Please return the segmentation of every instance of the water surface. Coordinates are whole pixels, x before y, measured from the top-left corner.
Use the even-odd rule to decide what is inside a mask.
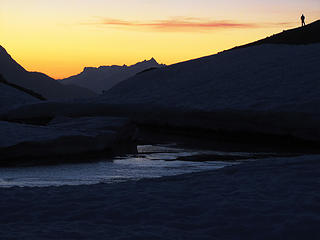
[[[138,180],[144,178],[155,178],[209,170],[217,169],[236,163],[234,162],[211,161],[215,159],[208,159],[208,161],[195,162],[185,161],[176,161],[178,157],[206,154],[223,155],[242,154],[245,156],[251,153],[233,153],[210,151],[184,149],[178,148],[173,145],[145,145],[143,146],[138,146],[138,150],[139,154],[132,155],[128,155],[124,157],[111,159],[107,159],[98,162],[74,164],[66,164],[51,166],[39,166],[11,168],[0,168],[0,187],[12,187],[16,186],[25,187],[42,187],[51,186],[74,185],[84,185],[100,183],[114,183],[131,180]]]

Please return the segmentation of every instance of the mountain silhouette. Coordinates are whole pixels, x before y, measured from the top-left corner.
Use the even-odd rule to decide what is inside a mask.
[[[78,86],[65,86],[61,84],[52,78],[42,73],[36,72],[30,72],[26,70],[13,59],[1,45],[0,48],[0,72],[3,76],[8,82],[36,92],[40,94],[44,97],[48,99],[67,99],[80,98],[93,97],[97,95],[88,89],[83,88]]]
[[[79,74],[62,80],[60,82],[66,85],[72,84],[87,88],[97,93],[101,93],[110,89],[117,84],[126,79],[133,76],[138,73],[147,70],[155,69],[156,68],[162,67],[165,65],[158,64],[154,57],[149,60],[145,60],[137,63],[131,66],[125,66],[127,65],[119,66],[115,65],[111,66],[101,66],[97,68],[91,67],[85,67],[83,71]]]

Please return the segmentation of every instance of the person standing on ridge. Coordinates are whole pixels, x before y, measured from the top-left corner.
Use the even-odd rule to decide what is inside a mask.
[[[305,17],[303,13],[301,17],[302,26],[303,26],[307,25],[305,23]]]

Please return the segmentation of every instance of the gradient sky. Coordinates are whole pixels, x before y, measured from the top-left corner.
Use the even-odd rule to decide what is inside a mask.
[[[320,18],[320,0],[314,0],[218,0],[164,0],[160,1],[148,0],[0,0],[0,28],[1,44],[12,56],[16,60],[29,71],[39,71],[45,73],[54,78],[61,78],[76,74],[82,71],[83,67],[88,66],[135,64],[133,63],[154,57],[161,63],[169,64],[216,53],[234,46],[253,41],[283,30],[300,25],[299,19],[302,12],[307,16],[307,23]]]

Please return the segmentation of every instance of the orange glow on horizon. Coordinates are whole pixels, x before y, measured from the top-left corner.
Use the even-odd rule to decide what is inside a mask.
[[[320,4],[312,0],[306,0],[305,2],[284,0],[284,4],[290,7],[266,5],[257,0],[252,6],[252,1],[246,0],[241,4],[234,0],[224,3],[216,1],[202,0],[196,1],[184,0],[181,8],[181,0],[165,0],[160,3],[152,2],[145,0],[123,0],[123,4],[99,0],[58,0],[54,1],[44,0],[1,0],[0,23],[1,44],[16,61],[29,71],[37,71],[42,72],[56,79],[60,79],[80,73],[84,67],[97,67],[103,65],[131,65],[143,60],[153,57],[160,63],[171,64],[208,55],[214,54],[220,51],[257,40],[289,28],[299,26],[299,19],[302,9],[306,16],[307,23],[316,20],[320,14]]]

